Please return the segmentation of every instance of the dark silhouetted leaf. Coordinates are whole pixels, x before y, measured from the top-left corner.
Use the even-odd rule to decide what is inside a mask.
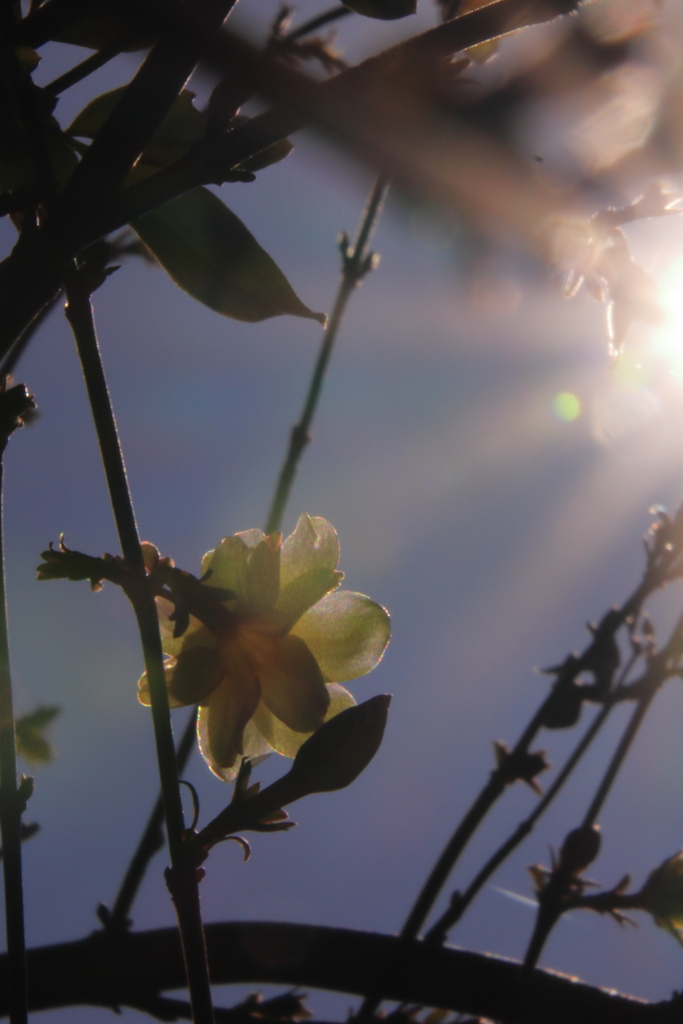
[[[174,281],[196,299],[215,311],[237,320],[255,322],[279,315],[290,314],[325,322],[325,314],[313,312],[303,304],[271,257],[264,251],[239,218],[208,190],[201,188],[190,192],[135,221],[131,225]]]
[[[208,121],[206,117],[192,105],[195,94],[189,90],[184,90],[178,97],[146,148],[129,179],[138,179],[181,158],[189,148],[205,136]],[[67,134],[72,137],[95,138],[110,115],[124,91],[123,87],[100,95],[90,102],[77,116],[67,130]]]

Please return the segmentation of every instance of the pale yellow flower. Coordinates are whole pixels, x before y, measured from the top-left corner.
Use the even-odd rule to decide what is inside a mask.
[[[337,589],[344,575],[336,570],[340,546],[334,529],[325,519],[303,515],[284,544],[280,534],[265,535],[256,528],[223,539],[201,562],[205,585],[235,595],[221,602],[216,622],[210,628],[192,616],[183,637],[173,638],[172,603],[157,598],[164,650],[170,657],[165,672],[171,707],[199,703],[198,732],[200,750],[212,771],[227,781],[234,779],[243,755],[255,759],[274,751],[293,758],[306,739],[327,720],[355,703],[353,696],[338,683],[367,674],[381,658],[391,634],[387,610],[363,595]],[[139,701],[150,704],[146,674],[139,681]]]

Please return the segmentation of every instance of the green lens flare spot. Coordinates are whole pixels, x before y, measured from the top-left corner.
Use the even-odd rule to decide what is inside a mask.
[[[557,419],[563,422],[570,422],[578,418],[581,412],[581,404],[578,398],[573,393],[567,392],[560,392],[554,398],[552,404],[552,410]]]

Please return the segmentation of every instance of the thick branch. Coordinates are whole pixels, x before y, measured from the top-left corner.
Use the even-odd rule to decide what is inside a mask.
[[[279,923],[220,923],[207,926],[206,935],[213,984],[253,982],[312,987],[360,995],[379,990],[385,998],[415,1004],[432,1005],[498,1020],[503,1018],[511,1005],[520,969],[518,963],[454,949],[435,948],[422,943],[405,943],[394,937],[356,931]],[[185,985],[180,939],[175,928],[113,936],[102,931],[80,941],[29,950],[29,1010],[36,1011],[74,1005],[140,1006],[147,997]],[[585,985],[563,976],[538,970],[533,975],[529,999],[517,1024],[614,1024],[681,1024],[681,997],[652,1005]],[[0,1014],[7,1015],[7,958],[0,956]]]

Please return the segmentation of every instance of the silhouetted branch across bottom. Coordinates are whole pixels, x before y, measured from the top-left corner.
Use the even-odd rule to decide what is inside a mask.
[[[404,942],[394,936],[290,923],[215,923],[205,927],[212,983],[278,983],[361,995],[380,991],[385,999],[454,1010],[503,1021],[515,1000],[520,964],[472,952],[431,946],[422,942]],[[79,941],[28,950],[29,1010],[34,1011],[77,1005],[151,1007],[159,993],[184,986],[184,969],[177,929],[165,929],[112,935],[101,931]],[[517,1024],[642,1024],[679,1024],[683,1016],[683,995],[664,1003],[647,1003],[592,987],[562,975],[535,970],[522,1011],[516,1013]],[[0,1015],[7,1015],[7,958],[0,957]]]

